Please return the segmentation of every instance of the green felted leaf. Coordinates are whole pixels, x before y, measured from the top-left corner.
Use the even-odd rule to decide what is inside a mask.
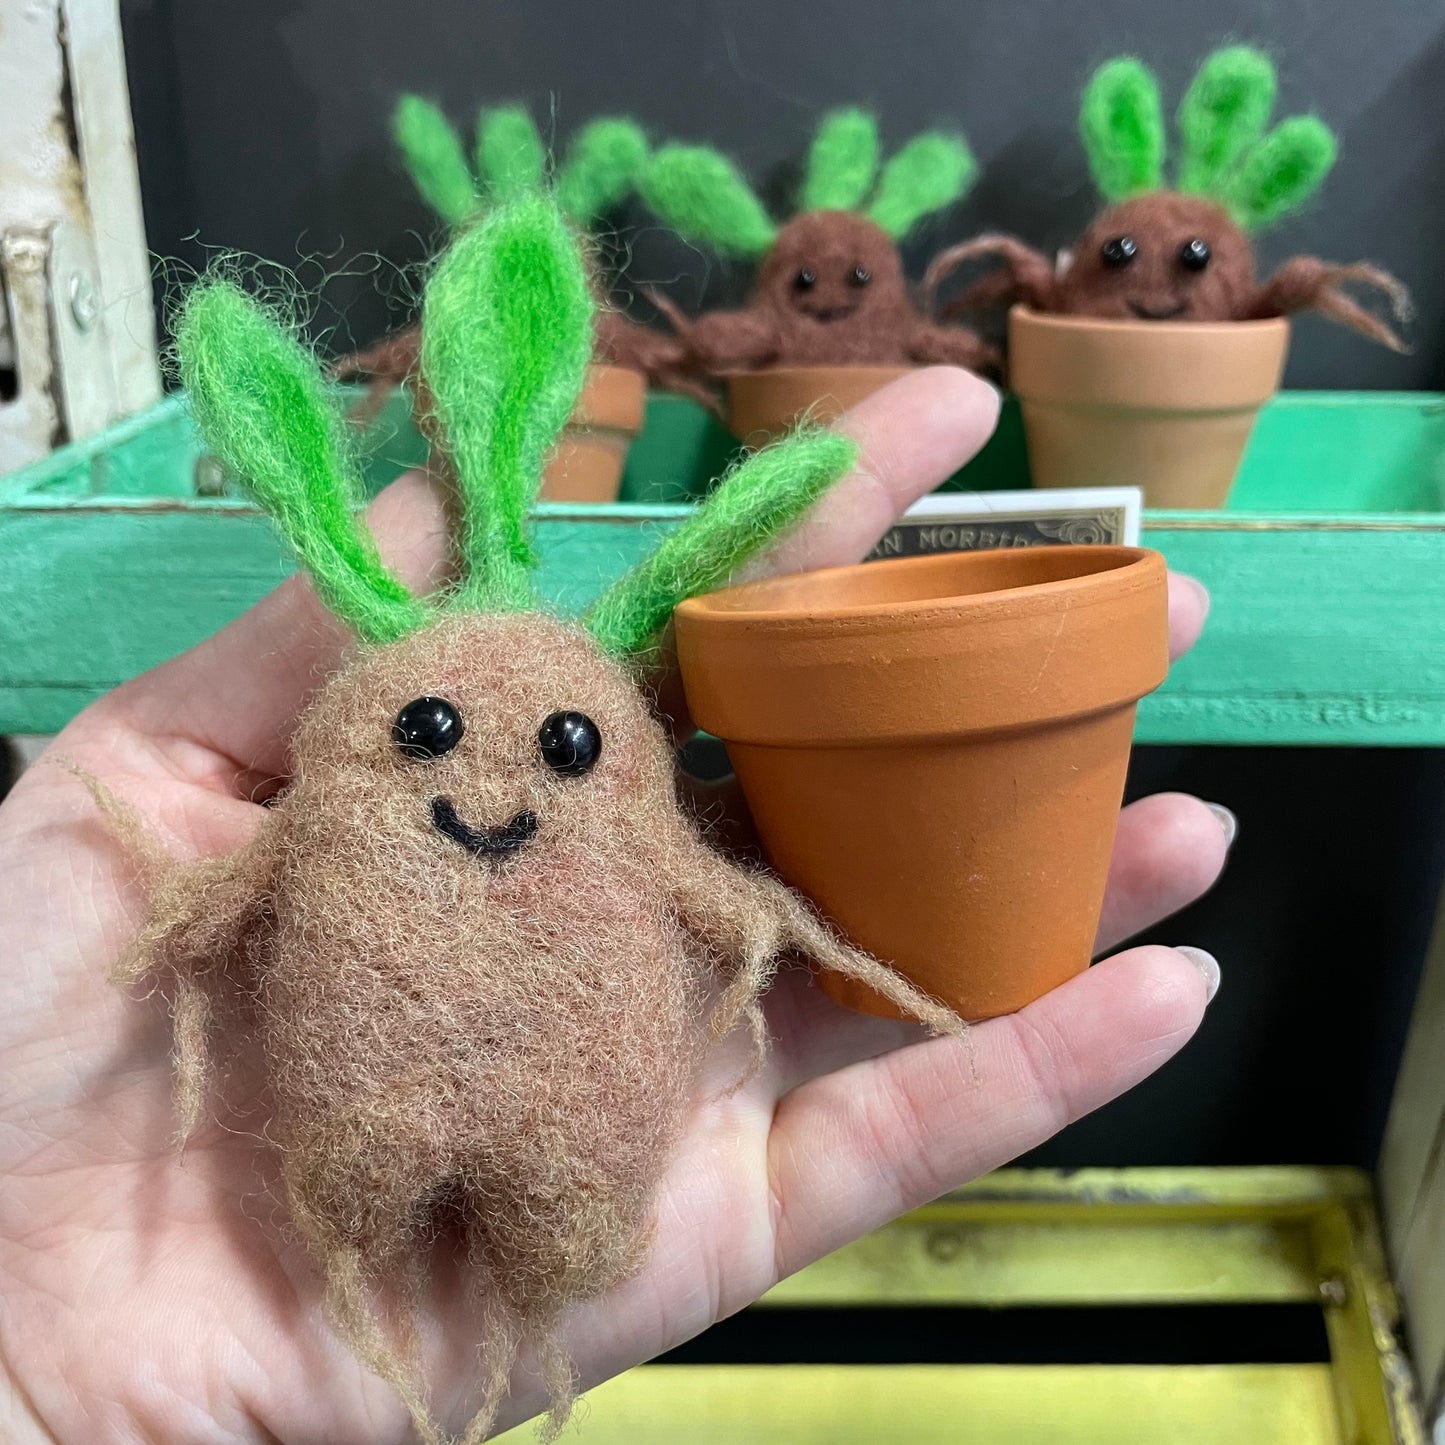
[[[250,490],[261,507],[269,512],[309,573],[324,604],[369,642],[392,642],[425,624],[430,614],[380,562],[374,543],[354,515],[359,490],[348,449],[346,423],[313,356],[256,302],[228,281],[198,283],[188,294],[175,329],[181,376],[204,441]]]
[[[735,468],[701,505],[696,513],[665,538],[654,553],[611,586],[588,612],[583,622],[605,651],[618,655],[642,652],[653,642],[681,600],[722,586],[740,566],[789,527],[856,462],[857,446],[851,439],[830,431],[804,432],[761,451]]]
[[[636,185],[650,150],[644,130],[633,121],[623,118],[600,118],[583,127],[573,138],[558,176],[557,197],[564,214],[579,225],[587,225],[618,205]]]
[[[686,239],[705,242],[722,251],[755,258],[770,248],[778,232],[755,194],[728,158],[712,148],[671,145],[658,149],[642,173],[640,189],[649,206],[673,229]]]
[[[1318,188],[1334,165],[1338,146],[1332,130],[1314,116],[1295,116],[1282,121],[1243,157],[1226,201],[1235,218],[1247,229],[1256,229],[1270,224],[1303,205]]]
[[[811,146],[799,206],[801,211],[832,210],[852,211],[862,206],[875,180],[879,158],[878,126],[874,117],[859,109],[839,109],[822,118]]]
[[[902,240],[919,220],[958,201],[970,188],[978,170],[967,142],[960,136],[926,132],[914,138],[884,165],[877,189],[866,215],[896,240]]]
[[[505,201],[540,187],[546,172],[546,149],[534,120],[528,111],[520,107],[505,107],[482,111],[478,121],[477,148],[477,169],[488,200]]]
[[[393,134],[413,181],[424,200],[450,225],[457,225],[470,218],[481,204],[460,136],[439,108],[421,97],[409,94],[400,97],[393,114]]]
[[[530,572],[534,559],[526,534],[526,515],[540,484],[544,463],[575,405],[590,357],[592,307],[584,264],[569,227],[550,198],[536,193],[499,207],[456,239],[440,261],[423,295],[421,366],[456,475],[462,506],[459,549],[468,570],[455,604],[482,609],[525,609],[534,603]]]
[[[1080,115],[1080,130],[1093,178],[1102,197],[1111,203],[1161,186],[1166,146],[1164,119],[1157,82],[1151,71],[1134,57],[1120,57],[1100,67],[1084,91]]]
[[[1264,135],[1274,104],[1276,88],[1275,67],[1267,55],[1246,45],[1217,50],[1203,61],[1181,104],[1178,118],[1182,144],[1178,185],[1180,190],[1219,198],[1226,193],[1235,167],[1243,155]]]

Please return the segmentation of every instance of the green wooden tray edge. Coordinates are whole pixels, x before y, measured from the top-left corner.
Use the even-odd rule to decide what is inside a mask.
[[[1332,511],[1288,508],[1146,513],[1145,540],[1209,587],[1214,605],[1205,638],[1139,711],[1139,742],[1420,746],[1445,744],[1445,514],[1414,504],[1437,493],[1445,457],[1445,398],[1433,393],[1299,394],[1280,396],[1262,418],[1239,484],[1243,496],[1293,498],[1343,490],[1379,505]],[[291,570],[266,521],[243,499],[195,496],[199,450],[182,399],[174,396],[96,437],[71,446],[0,483],[0,731],[53,731],[94,696],[217,629]],[[727,465],[735,448],[714,421],[686,400],[654,397],[647,429],[630,456],[623,503],[603,508],[540,506],[536,516],[543,592],[564,612],[578,608],[647,548],[650,535],[686,514],[691,495]],[[373,489],[423,456],[398,397],[365,441],[363,460]],[[1007,407],[998,436],[951,484],[986,490],[1027,481],[1017,412]]]

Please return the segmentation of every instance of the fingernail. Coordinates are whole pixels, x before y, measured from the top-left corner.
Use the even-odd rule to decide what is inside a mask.
[[[1200,580],[1187,573],[1180,573],[1178,578],[1195,593],[1202,608],[1203,615],[1207,618],[1211,605],[1211,599],[1209,591]]]
[[[1214,956],[1205,950],[1192,946],[1177,945],[1174,950],[1186,957],[1199,971],[1205,983],[1206,991],[1206,1001],[1212,1001],[1218,990],[1221,977],[1220,966]]]
[[[1226,848],[1231,847],[1238,833],[1238,819],[1231,809],[1221,804],[1210,802],[1205,804],[1217,820],[1225,835]]]

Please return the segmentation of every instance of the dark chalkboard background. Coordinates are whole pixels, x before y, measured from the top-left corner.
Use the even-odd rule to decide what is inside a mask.
[[[403,303],[409,291],[388,268],[418,262],[434,224],[399,169],[386,131],[390,106],[401,89],[421,90],[468,124],[480,103],[527,102],[559,142],[596,113],[630,111],[660,137],[705,140],[730,149],[773,200],[784,201],[818,112],[839,102],[874,105],[893,143],[934,122],[963,126],[981,160],[982,178],[969,199],[916,237],[913,256],[986,228],[1006,228],[1050,249],[1069,240],[1095,206],[1074,126],[1079,84],[1101,60],[1130,49],[1156,65],[1172,107],[1202,54],[1225,39],[1251,40],[1273,49],[1280,63],[1280,113],[1314,108],[1341,134],[1342,158],[1312,209],[1263,238],[1263,265],[1305,250],[1336,260],[1376,259],[1414,287],[1419,309],[1415,354],[1401,359],[1314,320],[1300,325],[1287,382],[1292,386],[1407,388],[1445,386],[1445,103],[1445,7],[1427,0],[1379,0],[1363,10],[1345,0],[1222,0],[1202,6],[1139,0],[889,0],[623,0],[587,4],[572,0],[266,0],[201,5],[194,0],[122,0],[150,244],[159,255],[198,260],[203,246],[244,249],[292,265],[305,256],[308,283],[368,252],[388,262],[373,273],[334,276],[326,288],[328,324],[345,319],[334,343],[369,340],[392,320],[378,284]],[[628,272],[635,281],[663,282],[688,304],[731,295],[741,280],[652,227],[639,234]],[[647,224],[640,206],[619,220]]]
[[[1313,319],[1300,323],[1287,382],[1296,387],[1445,388],[1445,9],[1424,0],[1272,0],[1185,5],[1139,0],[974,0],[614,0],[611,4],[369,0],[121,0],[150,244],[159,255],[201,264],[210,248],[239,248],[299,268],[309,286],[325,281],[318,326],[336,348],[366,341],[406,315],[409,269],[424,258],[433,223],[396,164],[386,132],[391,101],[405,87],[429,93],[463,121],[485,102],[529,102],[558,140],[598,112],[629,110],[661,136],[712,141],[733,150],[773,200],[783,201],[819,110],[844,102],[876,105],[892,143],[940,120],[964,126],[984,168],[974,195],[917,239],[914,270],[928,248],[999,226],[1048,248],[1067,241],[1094,205],[1073,126],[1078,85],[1096,63],[1127,49],[1150,59],[1176,101],[1202,52],[1227,39],[1256,40],[1280,57],[1282,111],[1314,108],[1341,132],[1342,158],[1316,205],[1262,241],[1264,266],[1301,251],[1383,263],[1412,285],[1419,306],[1413,355],[1399,358]],[[1221,888],[1158,936],[1211,948],[1223,961],[1224,985],[1198,1040],[1154,1080],[1052,1143],[1039,1157],[1057,1163],[1373,1162],[1442,865],[1445,753],[1199,749],[1141,749],[1134,767],[1134,789],[1183,788],[1234,806],[1243,824],[1235,858]],[[662,282],[688,305],[734,296],[744,278],[649,226],[640,207],[619,218],[640,226],[629,268],[634,281]]]

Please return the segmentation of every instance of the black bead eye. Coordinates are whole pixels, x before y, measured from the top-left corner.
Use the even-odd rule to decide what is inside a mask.
[[[1209,264],[1212,254],[1211,249],[1207,242],[1200,238],[1194,238],[1184,243],[1178,257],[1180,265],[1191,271],[1201,271]]]
[[[811,290],[817,283],[817,274],[812,268],[803,268],[798,271],[794,279],[794,286],[796,290],[801,291]]]
[[[868,268],[860,264],[854,267],[849,278],[849,284],[854,287],[861,288],[867,285],[871,279],[871,273]]]
[[[459,744],[464,732],[464,724],[460,714],[452,704],[438,697],[424,696],[409,703],[399,712],[393,724],[392,734],[395,744],[408,758],[418,761],[431,761],[453,750]]]
[[[1106,240],[1101,247],[1101,257],[1105,266],[1114,269],[1123,268],[1132,262],[1138,253],[1138,244],[1132,236],[1125,235]]]
[[[575,777],[589,773],[600,758],[602,747],[601,735],[595,723],[583,713],[572,711],[552,713],[543,723],[537,736],[541,757],[548,767],[562,776]]]

